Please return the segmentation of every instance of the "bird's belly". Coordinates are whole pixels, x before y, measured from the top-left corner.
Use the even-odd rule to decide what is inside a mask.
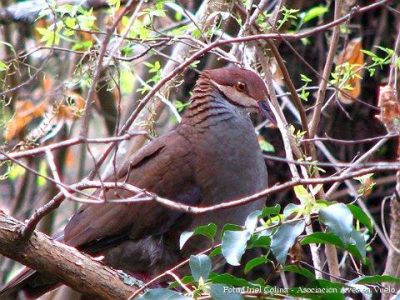
[[[258,156],[256,152],[252,158],[246,158],[247,161],[253,161],[250,168],[243,167],[241,164],[236,165],[231,161],[221,161],[215,162],[214,167],[218,168],[221,163],[229,163],[230,165],[226,172],[219,172],[218,176],[213,175],[213,170],[205,171],[202,184],[202,195],[200,203],[201,206],[214,206],[226,202],[240,199],[244,197],[249,196],[262,190],[267,187],[267,175],[265,165],[261,155],[257,161]],[[220,227],[227,223],[243,225],[246,218],[252,211],[259,209],[264,205],[266,199],[259,199],[254,202],[226,209],[222,209],[208,212],[203,214],[193,216],[192,228],[201,225],[205,225],[211,222],[215,223]]]

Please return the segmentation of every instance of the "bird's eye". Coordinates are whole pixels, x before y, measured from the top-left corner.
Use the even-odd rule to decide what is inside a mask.
[[[236,87],[236,89],[240,92],[244,92],[246,89],[246,84],[242,82],[238,81],[240,82],[237,82]]]

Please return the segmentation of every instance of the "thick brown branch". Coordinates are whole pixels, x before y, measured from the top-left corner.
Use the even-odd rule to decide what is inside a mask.
[[[36,270],[54,275],[59,278],[61,282],[82,293],[96,296],[96,298],[109,299],[126,299],[137,289],[124,284],[117,272],[105,266],[80,252],[74,248],[65,245],[51,239],[44,234],[35,231],[28,241],[21,240],[20,229],[23,224],[0,211],[0,253],[29,267]]]

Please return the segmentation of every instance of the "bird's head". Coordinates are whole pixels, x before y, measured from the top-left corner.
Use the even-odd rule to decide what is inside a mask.
[[[272,123],[276,124],[276,120],[271,110],[269,100],[269,94],[266,86],[263,80],[255,72],[245,69],[237,67],[228,67],[224,68],[215,69],[204,71],[211,81],[211,82],[220,92],[224,94],[228,101],[237,106],[246,108],[252,111],[260,112],[263,117],[267,117]]]

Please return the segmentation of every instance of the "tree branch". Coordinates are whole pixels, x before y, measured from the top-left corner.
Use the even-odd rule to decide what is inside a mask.
[[[22,240],[20,234],[20,228],[25,225],[0,211],[0,253],[29,267],[38,271],[55,275],[61,282],[82,293],[92,295],[99,298],[114,299],[126,299],[137,289],[123,283],[118,272],[97,262],[87,255],[83,254],[76,249],[53,240],[44,234],[35,231],[29,240]]]

